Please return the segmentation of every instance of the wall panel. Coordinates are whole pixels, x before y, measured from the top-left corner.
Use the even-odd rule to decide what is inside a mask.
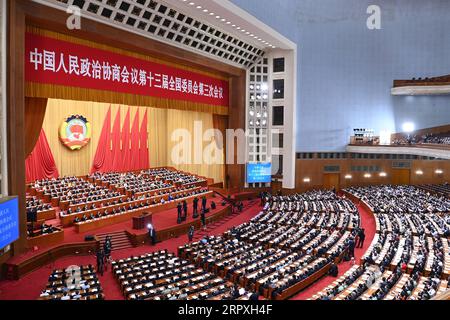
[[[75,175],[79,176],[88,174],[92,165],[107,110],[111,105],[112,123],[120,107],[121,125],[122,127],[129,106],[102,103],[66,100],[49,99],[43,125],[45,131],[59,171],[61,176]],[[194,121],[201,121],[203,130],[214,129],[213,115],[206,113],[165,109],[146,107],[130,107],[130,127],[137,112],[139,112],[140,125],[147,110],[148,114],[149,158],[151,167],[170,166],[211,178],[218,182],[224,182],[223,164],[215,164],[210,166],[203,164],[186,164],[178,165],[171,160],[171,149],[176,143],[170,141],[173,130],[184,127],[188,132],[193,133]],[[78,151],[72,151],[64,146],[59,139],[59,127],[69,115],[84,115],[92,125],[92,139],[88,146]]]

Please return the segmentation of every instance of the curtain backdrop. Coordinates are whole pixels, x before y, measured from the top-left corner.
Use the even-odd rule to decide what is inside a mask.
[[[27,156],[32,152],[40,135],[41,130],[46,111],[47,102],[47,98],[30,98],[26,97],[25,100],[25,152]]]
[[[51,99],[49,98],[43,127],[59,171],[62,176],[74,175],[79,176],[87,175],[90,171],[112,171],[105,165],[112,152],[112,146],[103,141],[111,141],[107,134],[112,135],[115,116],[120,113],[120,128],[122,128],[128,111],[128,106],[105,103]],[[142,165],[154,167],[170,166],[213,179],[217,182],[223,182],[224,165],[208,165],[204,163],[199,165],[183,165],[177,166],[171,159],[171,147],[177,144],[171,142],[171,134],[175,129],[184,128],[193,134],[194,120],[202,121],[203,130],[214,128],[213,115],[206,113],[155,108],[149,107],[130,107],[130,120],[135,119],[131,128],[132,143],[130,148],[137,148],[141,145],[148,147],[146,152],[139,152],[139,159],[132,158],[131,162],[137,164],[138,170]],[[83,115],[91,123],[92,131],[91,142],[83,149],[76,151],[71,151],[60,143],[58,136],[58,130],[60,125],[69,115]],[[205,141],[204,146],[210,144]],[[139,145],[133,144],[136,140]],[[102,149],[97,147],[103,145]]]
[[[107,155],[110,151],[111,129],[111,107],[109,107],[108,111],[105,118],[101,134],[99,140],[96,153],[94,158],[92,167],[90,173],[99,172],[108,172],[107,163]]]
[[[136,112],[133,123],[131,131],[131,148],[130,152],[132,156],[131,159],[131,166],[132,170],[138,170],[140,167],[140,157],[141,159],[140,150],[140,136],[139,123],[140,125],[139,118],[139,112]]]
[[[139,112],[136,112],[135,118],[133,124],[132,132],[130,132],[131,108],[127,108],[125,119],[121,122],[121,113],[124,108],[118,108],[117,113],[114,119],[114,124],[111,132],[111,108],[109,108],[105,119],[91,170],[90,172],[124,172],[149,168],[148,155],[149,151],[147,147],[148,134],[147,112],[145,113],[143,123],[139,132]]]
[[[149,153],[148,142],[148,114],[146,110],[144,117],[141,127],[140,132],[139,145],[140,145],[139,166],[141,168],[147,168],[150,166],[149,161],[149,156],[148,158]]]
[[[27,183],[46,178],[57,178],[59,175],[52,152],[49,146],[44,130],[41,130],[38,140],[35,147],[31,153],[26,160],[26,181]]]

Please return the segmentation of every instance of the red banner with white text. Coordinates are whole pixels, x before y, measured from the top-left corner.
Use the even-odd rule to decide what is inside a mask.
[[[229,106],[229,86],[228,81],[218,79],[197,73],[108,51],[42,36],[27,32],[25,57],[26,69],[26,81],[43,84],[49,84],[101,90],[193,102],[218,106]]]

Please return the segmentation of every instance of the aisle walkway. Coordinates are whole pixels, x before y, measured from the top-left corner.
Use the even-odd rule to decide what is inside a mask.
[[[362,206],[358,206],[361,218],[361,224],[365,231],[366,237],[363,248],[355,249],[355,260],[357,265],[361,258],[367,250],[371,243],[375,235],[376,231],[376,226],[374,218],[371,212],[367,212]],[[306,300],[311,297],[325,288],[338,278],[326,276],[309,287],[305,290],[293,297],[292,300]],[[349,261],[347,262],[343,262],[338,265],[339,271],[338,277],[342,276],[343,274],[351,268],[351,262]]]

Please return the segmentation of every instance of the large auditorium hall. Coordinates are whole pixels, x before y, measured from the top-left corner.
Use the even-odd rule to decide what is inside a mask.
[[[296,311],[296,304],[322,304],[324,300],[340,301],[344,306],[359,301],[407,301],[450,300],[450,0],[367,0],[0,0],[0,303],[23,300],[49,304],[62,300],[124,304],[145,300],[160,311],[190,319],[250,316],[270,319],[279,317],[285,303]]]

